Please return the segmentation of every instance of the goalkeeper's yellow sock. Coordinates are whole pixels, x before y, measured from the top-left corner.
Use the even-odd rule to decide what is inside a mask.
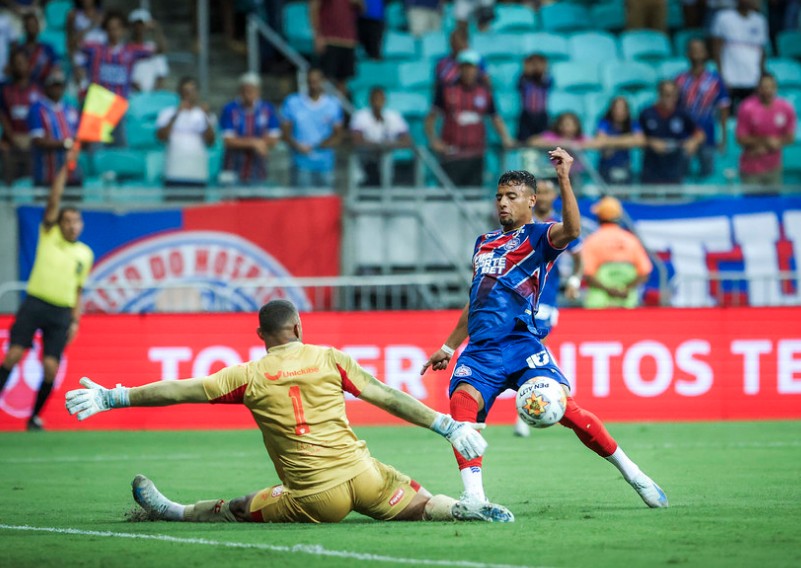
[[[238,520],[231,511],[229,503],[221,499],[217,500],[201,501],[194,504],[186,506],[184,513],[184,520],[188,522],[237,522]]]
[[[454,520],[452,509],[457,500],[444,495],[434,495],[426,504],[424,510],[423,520],[432,521],[445,521]]]

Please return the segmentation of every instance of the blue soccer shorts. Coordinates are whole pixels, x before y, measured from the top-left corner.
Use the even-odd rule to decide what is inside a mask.
[[[570,389],[570,383],[554,361],[550,353],[539,339],[527,331],[515,331],[500,341],[486,341],[469,344],[457,360],[449,385],[449,397],[461,382],[469,384],[481,393],[484,403],[484,408],[478,415],[478,421],[483,422],[498,395],[509,389],[517,390],[523,383],[534,377],[547,377],[552,378]]]

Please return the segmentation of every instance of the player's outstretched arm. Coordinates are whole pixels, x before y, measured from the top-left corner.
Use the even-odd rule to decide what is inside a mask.
[[[562,222],[554,225],[550,228],[549,238],[554,247],[563,248],[580,236],[581,226],[580,213],[570,180],[569,175],[574,158],[563,149],[558,146],[555,150],[548,152],[557,174],[557,178],[560,189],[562,205]]]
[[[411,423],[420,426],[429,428],[446,438],[465,458],[472,459],[483,455],[488,444],[477,431],[484,428],[485,424],[477,424],[455,421],[450,416],[439,413],[407,394],[386,385],[373,378],[359,394],[359,398]]]
[[[175,404],[197,402],[208,402],[201,378],[171,381],[158,381],[139,387],[129,388],[118,385],[112,389],[105,388],[84,376],[79,383],[86,388],[72,390],[66,393],[66,408],[71,415],[77,415],[78,420],[83,420],[97,413],[117,408],[133,406],[166,406]]]
[[[441,348],[431,355],[429,359],[423,366],[420,373],[422,376],[426,372],[429,366],[434,370],[442,370],[446,369],[455,351],[464,341],[468,336],[468,326],[469,302],[465,306],[455,327]]]

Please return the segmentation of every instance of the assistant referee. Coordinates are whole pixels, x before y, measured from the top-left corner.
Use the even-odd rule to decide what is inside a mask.
[[[82,288],[92,266],[94,255],[89,246],[77,241],[83,229],[83,220],[80,211],[74,207],[69,206],[59,209],[68,174],[67,164],[74,160],[75,155],[69,155],[53,181],[39,233],[34,265],[28,281],[26,298],[20,307],[10,330],[9,347],[0,369],[0,392],[4,388],[13,368],[32,345],[33,337],[37,329],[42,331],[44,377],[38,392],[32,413],[27,424],[28,431],[43,430],[43,425],[38,416],[51,392],[65,346],[74,339],[78,329],[81,312],[80,299]]]

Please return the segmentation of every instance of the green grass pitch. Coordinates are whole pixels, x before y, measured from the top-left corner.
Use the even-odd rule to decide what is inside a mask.
[[[334,567],[430,565],[472,568],[506,566],[558,567],[755,566],[762,568],[801,566],[801,422],[732,423],[610,424],[610,429],[627,453],[666,490],[672,507],[665,510],[648,510],[614,468],[584,448],[570,431],[560,427],[534,432],[529,439],[513,438],[510,426],[490,426],[485,434],[491,445],[485,461],[485,483],[490,497],[512,509],[518,520],[508,525],[440,523],[379,523],[354,514],[338,525],[200,524],[126,521],[126,512],[133,507],[129,483],[137,472],[150,476],[165,494],[181,502],[235,497],[278,482],[257,431],[129,432],[57,432],[0,434],[0,567],[233,566]],[[461,485],[448,444],[423,428],[357,428],[376,457],[411,475],[431,491],[458,496]]]

